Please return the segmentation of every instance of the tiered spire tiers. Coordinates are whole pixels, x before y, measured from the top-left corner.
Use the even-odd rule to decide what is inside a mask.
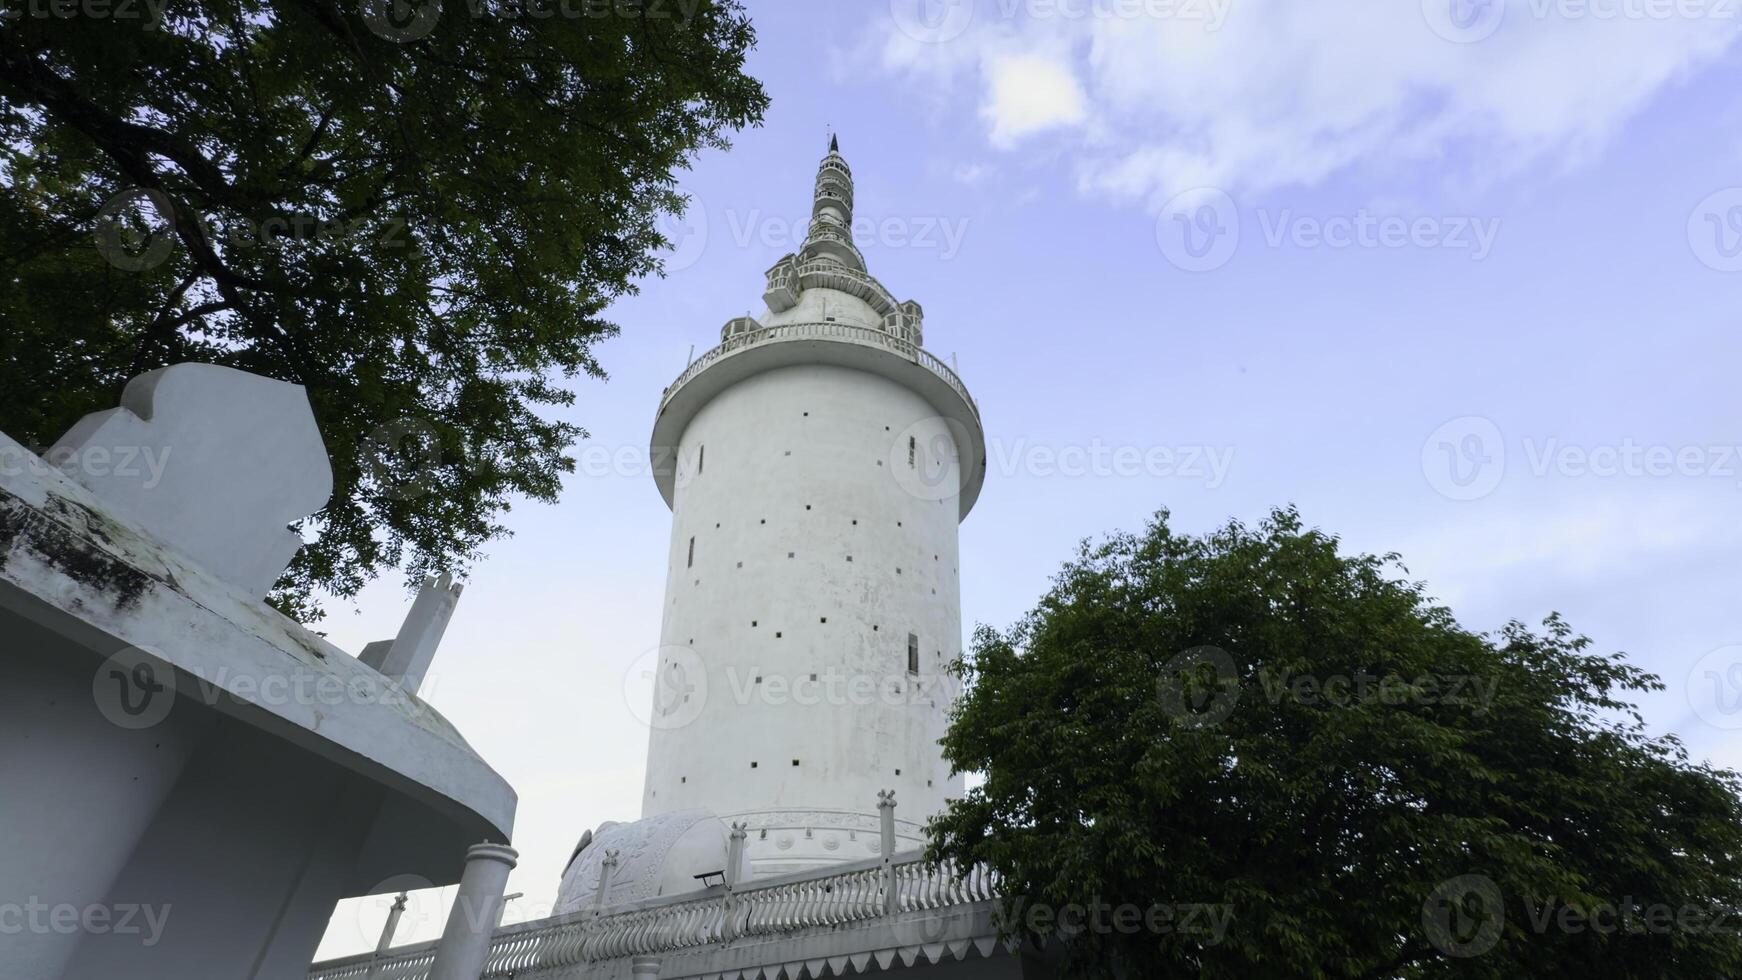
[[[805,242],[797,253],[786,255],[768,271],[764,299],[773,314],[782,314],[799,304],[801,294],[807,289],[822,288],[845,292],[864,301],[881,321],[875,327],[914,346],[923,345],[923,309],[913,300],[898,302],[869,271],[853,236],[854,186],[850,168],[839,150],[838,138],[831,136],[829,152],[819,164],[814,190],[813,213]],[[730,321],[722,331],[722,340],[761,328],[754,318],[743,317]]]

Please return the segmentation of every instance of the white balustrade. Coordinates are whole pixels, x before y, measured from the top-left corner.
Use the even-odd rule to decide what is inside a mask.
[[[665,953],[726,942],[727,897],[718,887],[702,897],[667,899],[500,928],[493,938],[480,980],[532,980],[568,976],[581,964],[632,956]],[[825,869],[740,886],[732,897],[737,937],[766,937],[877,919],[886,914],[881,862],[872,859],[845,870]],[[960,876],[952,862],[932,866],[912,852],[896,860],[897,913],[946,908],[994,899],[999,893],[995,876],[979,865]],[[435,956],[435,943],[423,943],[378,955],[369,954],[317,965],[309,972],[309,980],[426,980]]]

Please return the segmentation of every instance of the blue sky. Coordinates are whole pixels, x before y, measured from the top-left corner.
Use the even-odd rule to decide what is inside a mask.
[[[1679,732],[1695,755],[1742,766],[1741,442],[1736,395],[1742,307],[1742,4],[1731,0],[1432,0],[1379,4],[1354,0],[866,0],[751,0],[761,42],[749,66],[774,98],[765,126],[696,161],[669,275],[610,311],[624,332],[597,352],[612,378],[583,385],[571,416],[592,432],[559,506],[520,504],[470,581],[425,692],[521,794],[511,921],[546,914],[574,839],[603,820],[637,817],[646,744],[636,666],[657,645],[669,519],[643,458],[658,395],[730,317],[761,311],[762,272],[801,238],[816,164],[833,126],[856,176],[860,244],[874,273],[897,295],[925,305],[928,348],[955,363],[982,408],[991,447],[987,486],[962,531],[963,621],[1005,627],[1028,608],[1078,542],[1171,508],[1177,526],[1196,532],[1290,503],[1353,550],[1393,551],[1473,630],[1560,611],[1602,651],[1625,650],[1667,684],[1643,705],[1654,732]],[[399,582],[380,582],[326,625],[347,650],[392,635],[407,604]],[[342,904],[321,954],[372,948],[387,902]],[[438,936],[445,913],[435,892],[415,903],[400,941]]]

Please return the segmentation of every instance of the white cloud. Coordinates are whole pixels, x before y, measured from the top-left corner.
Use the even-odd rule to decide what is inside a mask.
[[[1049,129],[1081,123],[1087,115],[1086,98],[1067,60],[1040,54],[995,54],[986,66],[987,94],[980,113],[989,122],[991,142],[997,146],[1009,148],[1024,137]]]
[[[1601,148],[1624,123],[1667,87],[1721,57],[1742,33],[1725,6],[1688,1],[1673,8],[1707,15],[1654,17],[1664,7],[1633,1],[1579,6],[1564,0],[1508,0],[1494,33],[1468,43],[1449,40],[1429,22],[1447,0],[1375,3],[1370,0],[1260,0],[1135,3],[1089,0],[1054,6],[1034,0],[982,0],[968,29],[944,42],[917,40],[893,23],[883,40],[880,60],[891,72],[919,76],[952,103],[977,102],[989,142],[1000,149],[1060,148],[1078,158],[1077,183],[1088,192],[1155,205],[1181,190],[1206,184],[1244,193],[1314,183],[1352,166],[1399,171],[1425,160],[1464,160],[1480,180],[1529,164],[1575,162]],[[1622,16],[1591,17],[1596,9],[1623,11]]]

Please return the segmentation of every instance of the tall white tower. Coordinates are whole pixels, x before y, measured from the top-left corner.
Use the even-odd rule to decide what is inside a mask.
[[[851,233],[854,195],[850,170],[833,140],[817,174],[813,215],[805,245],[768,271],[764,315],[728,321],[720,345],[697,359],[664,393],[651,440],[657,484],[674,514],[643,816],[700,808],[749,825],[747,852],[756,875],[774,874],[871,856],[878,848],[877,791],[894,789],[902,847],[919,845],[923,820],[961,792],[939,752],[954,687],[943,669],[961,650],[957,527],[977,497],[984,475],[984,437],[977,408],[953,370],[922,349],[922,314],[917,302],[898,302],[868,271]]]

